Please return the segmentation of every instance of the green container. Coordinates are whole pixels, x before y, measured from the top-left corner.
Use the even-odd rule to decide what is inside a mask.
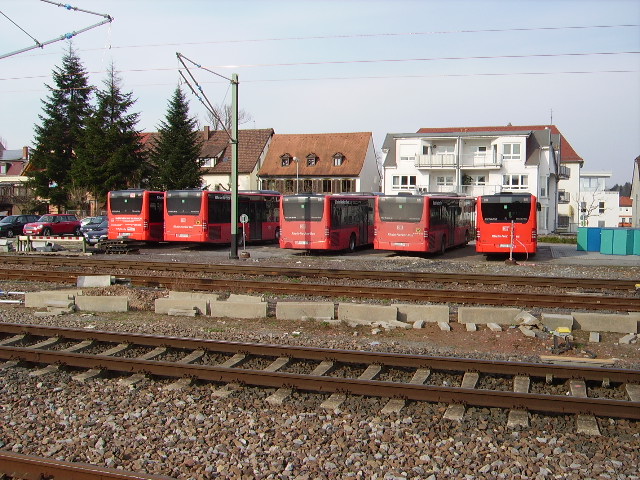
[[[640,228],[635,228],[637,229],[633,229],[634,235],[633,250],[633,254],[636,255],[640,255]]]
[[[577,232],[577,250],[580,251],[587,251],[587,228],[585,227],[578,227]]]
[[[601,232],[600,253],[605,254],[613,254],[614,234],[614,228],[602,228]]]
[[[629,255],[633,254],[634,238],[634,231],[629,228],[614,228],[613,243],[613,255]]]

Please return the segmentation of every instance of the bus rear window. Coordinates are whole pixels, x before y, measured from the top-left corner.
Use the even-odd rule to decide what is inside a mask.
[[[382,221],[389,222],[409,222],[414,223],[418,222],[422,219],[424,200],[423,198],[411,198],[400,196],[396,197],[382,197],[378,199],[378,204],[379,216]]]
[[[127,193],[126,196],[116,196],[112,195],[110,199],[110,205],[111,213],[116,215],[121,214],[131,214],[138,215],[141,213],[143,200],[142,195],[132,194]]]
[[[167,211],[168,215],[199,215],[201,210],[202,194],[196,195],[178,195],[167,195]]]
[[[511,223],[512,221],[516,223],[527,223],[530,217],[531,211],[531,202],[523,203],[519,202],[507,203],[488,203],[482,202],[480,206],[483,219],[485,223]]]
[[[285,198],[283,202],[283,213],[285,220],[292,221],[321,221],[323,217],[324,203],[324,197],[318,198]]]

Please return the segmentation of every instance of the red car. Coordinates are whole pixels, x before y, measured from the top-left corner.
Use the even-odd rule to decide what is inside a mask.
[[[81,223],[75,215],[65,214],[45,214],[39,218],[37,222],[26,224],[23,229],[24,235],[40,235],[45,236],[70,234],[68,235],[82,236],[81,229]]]

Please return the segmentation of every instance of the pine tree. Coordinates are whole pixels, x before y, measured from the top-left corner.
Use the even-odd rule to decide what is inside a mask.
[[[87,74],[71,44],[69,44],[69,50],[62,59],[62,67],[56,67],[52,74],[55,87],[46,86],[50,93],[48,98],[43,101],[43,112],[39,117],[41,124],[35,126],[35,145],[30,158],[31,168],[28,186],[34,189],[35,194],[61,209],[69,205],[69,193],[72,186],[71,170],[76,151],[82,141],[86,119],[91,113],[90,98],[93,90],[89,84]]]
[[[107,191],[137,186],[145,157],[139,133],[135,128],[139,119],[139,113],[126,113],[135,103],[131,93],[122,93],[120,85],[121,82],[112,63],[107,78],[104,82],[104,89],[96,92],[97,104],[93,116],[88,120],[83,145],[79,148],[77,157],[73,167],[73,177],[77,184],[81,185],[92,194],[95,201],[100,204],[105,203]]]
[[[200,157],[202,142],[198,134],[196,119],[188,117],[188,103],[181,89],[177,87],[169,104],[165,120],[161,122],[150,155],[154,171],[149,182],[151,188],[163,190],[200,188],[202,181],[200,169],[202,164]]]

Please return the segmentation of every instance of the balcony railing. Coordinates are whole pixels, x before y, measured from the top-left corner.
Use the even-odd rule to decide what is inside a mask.
[[[433,154],[416,155],[416,162],[415,166],[419,168],[433,168],[452,169],[457,166],[457,159],[459,156],[459,166],[466,168],[500,168],[502,165],[502,156],[489,153],[475,153],[458,155],[453,153],[437,153]]]

